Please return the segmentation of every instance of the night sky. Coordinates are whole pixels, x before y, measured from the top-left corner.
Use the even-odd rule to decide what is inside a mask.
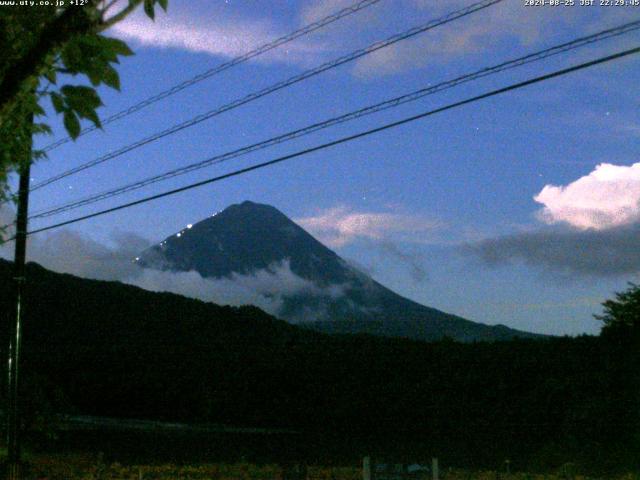
[[[640,266],[640,221],[639,104],[640,56],[633,57],[541,83],[255,172],[64,228],[96,244],[115,249],[114,235],[134,234],[154,243],[234,203],[250,200],[275,206],[345,258],[351,260],[383,284],[415,301],[477,321],[550,334],[598,333],[599,325],[591,316],[601,311],[600,303],[638,277]],[[32,193],[31,211],[54,206],[200,160],[521,55],[640,18],[640,7],[563,6],[528,7],[521,0],[506,1],[275,93]],[[102,118],[242,53],[353,3],[349,0],[260,1],[256,0],[171,0],[168,14],[158,14],[155,23],[138,13],[107,33],[127,41],[136,53],[120,64],[122,92],[100,89],[105,105],[100,111]],[[276,82],[473,2],[432,0],[382,0],[375,5],[308,36],[202,82],[129,117],[54,150],[31,170],[34,183]],[[56,217],[33,221],[33,229],[270,159],[561,68],[640,44],[640,33],[636,32],[490,77],[380,113]],[[55,137],[38,139],[39,147],[65,135],[59,118],[49,114]]]

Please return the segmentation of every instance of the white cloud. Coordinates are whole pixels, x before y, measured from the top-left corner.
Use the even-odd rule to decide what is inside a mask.
[[[420,241],[426,235],[438,230],[443,226],[440,222],[412,215],[381,212],[355,212],[342,205],[328,210],[317,215],[297,219],[296,222],[316,236],[324,243],[332,247],[341,247],[359,238],[364,238],[374,240],[386,240],[392,237],[412,241]]]
[[[567,41],[567,32],[573,32],[575,37],[594,32],[626,22],[628,13],[621,9],[565,8],[561,9],[535,8],[525,7],[523,0],[506,0],[420,34],[412,39],[403,41],[363,57],[356,61],[352,71],[355,76],[362,78],[393,74],[414,69],[436,65],[471,54],[504,53],[511,56],[515,48],[523,46],[523,53],[530,53],[534,47],[547,46]],[[409,23],[404,23],[404,28],[420,25],[471,5],[471,0],[449,0],[445,1],[423,0],[398,0],[372,10],[381,18],[396,18],[392,9],[403,12]],[[627,42],[626,37],[620,37],[616,42]],[[504,47],[509,45],[508,52]]]
[[[640,162],[629,166],[620,166],[604,163],[599,165],[590,173],[564,186],[547,185],[533,199],[545,206],[537,214],[539,219],[548,224],[565,223],[576,228],[601,230],[633,224],[640,220]]]
[[[149,242],[134,234],[123,234],[114,239],[115,247],[111,248],[107,246],[69,230],[59,230],[47,235],[31,237],[28,248],[29,260],[35,261],[52,270],[77,275],[83,277],[104,280],[120,280],[134,274],[136,266],[130,261],[140,250],[149,246]]]
[[[483,52],[494,49],[502,42],[508,41],[512,45],[532,45],[542,39],[546,39],[569,23],[576,24],[581,14],[573,9],[556,10],[541,8],[524,9],[522,0],[507,0],[501,3],[489,7],[422,34],[411,40],[401,42],[366,56],[357,61],[353,69],[354,76],[369,77],[392,74],[439,63],[461,55]],[[416,24],[426,22],[428,18],[435,19],[471,4],[467,1],[434,2],[429,0],[412,0],[408,8],[415,8]]]
[[[285,34],[267,20],[228,20],[223,21],[209,19],[206,15],[201,18],[194,18],[190,15],[172,12],[172,15],[159,15],[153,23],[141,14],[136,14],[113,26],[109,32],[126,41],[132,41],[144,46],[156,48],[171,48],[224,57],[230,59],[244,54]],[[302,40],[298,40],[259,56],[255,60],[300,63],[305,63],[314,58],[323,50],[321,45],[311,44]]]
[[[420,35],[414,39],[401,42],[363,57],[355,62],[351,73],[359,77],[366,77],[391,74],[448,60],[458,55],[493,50],[506,42],[512,45],[529,45],[544,41],[553,41],[554,36],[574,25],[581,31],[604,28],[625,14],[624,9],[604,9],[595,21],[591,9],[572,9],[525,8],[520,0],[506,0],[501,3]],[[230,17],[214,7],[196,10],[177,5],[166,15],[158,9],[155,22],[150,21],[140,10],[109,30],[117,36],[144,46],[156,48],[171,48],[232,58],[290,32],[293,27],[277,24],[268,14],[269,8],[261,18],[245,16]],[[383,2],[324,28],[310,36],[306,36],[258,57],[257,61],[273,61],[308,65],[317,63],[330,52],[343,52],[361,44],[360,38],[373,28],[375,32],[403,16],[403,23],[395,32],[439,17],[470,4],[467,0],[434,1],[430,0],[399,0],[390,3]],[[315,0],[299,4],[296,12],[302,26],[308,24],[353,4],[353,0]]]
[[[314,295],[323,295],[325,290],[318,287],[313,283],[296,275],[291,270],[288,259],[267,268],[242,275],[234,273],[229,277],[219,278],[204,278],[195,271],[183,272],[172,272],[137,268],[136,274],[132,277],[122,279],[123,282],[138,286],[147,290],[170,292],[222,305],[256,305],[271,314],[276,315],[280,313],[285,297],[296,294],[306,293]],[[333,295],[333,288],[326,292]]]

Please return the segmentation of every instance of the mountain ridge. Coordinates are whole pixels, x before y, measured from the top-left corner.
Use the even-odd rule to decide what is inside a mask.
[[[352,266],[273,206],[246,201],[231,206],[170,236],[141,253],[135,262],[143,268],[174,271],[195,271],[205,278],[228,278],[234,275],[250,275],[260,271],[275,273],[276,267],[280,266],[304,281],[298,290],[284,294],[278,312],[269,312],[292,323],[302,323],[308,328],[328,333],[368,333],[373,335],[399,337],[430,341],[448,337],[463,341],[488,340],[507,340],[515,337],[536,338],[544,336],[520,331],[504,326],[492,326],[479,323],[423,305],[399,295]]]

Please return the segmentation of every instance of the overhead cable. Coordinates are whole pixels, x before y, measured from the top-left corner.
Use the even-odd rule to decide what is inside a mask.
[[[431,86],[338,116],[247,146],[214,156],[205,160],[159,174],[55,207],[35,213],[30,216],[30,220],[52,216],[117,196],[213,165],[222,163],[241,156],[304,136],[323,129],[404,104],[454,87],[481,78],[538,61],[588,45],[640,29],[640,20],[628,23],[542,50],[469,73]]]
[[[70,176],[98,165],[165,137],[198,124],[204,121],[302,81],[391,45],[466,16],[489,7],[505,0],[482,0],[437,19],[394,35],[384,40],[378,41],[364,48],[360,49],[274,84],[217,108],[196,116],[188,120],[156,133],[56,175],[33,185],[30,190],[31,192]]]
[[[390,123],[355,134],[343,137],[336,140],[244,168],[184,186],[96,212],[33,230],[27,233],[31,235],[83,221],[166,197],[253,171],[271,166],[299,157],[345,143],[403,125],[446,111],[531,85],[562,76],[597,65],[609,62],[635,54],[640,53],[640,46],[590,61],[542,75],[476,96],[472,97]]]
[[[101,121],[102,126],[115,122],[177,93],[204,80],[212,77],[224,71],[290,42],[300,37],[320,29],[334,22],[378,3],[381,0],[362,0],[288,34],[258,47],[246,53],[192,77],[170,88],[152,96],[106,118]],[[72,140],[68,136],[46,146],[41,150],[48,152]],[[80,136],[99,128],[94,125],[82,129]]]

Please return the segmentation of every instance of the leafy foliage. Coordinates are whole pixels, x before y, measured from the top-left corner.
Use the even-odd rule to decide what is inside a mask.
[[[54,2],[32,8],[14,8],[7,6],[0,8],[0,82],[0,201],[5,200],[7,193],[6,183],[9,172],[20,168],[23,163],[46,156],[43,152],[31,152],[31,140],[34,135],[52,132],[48,124],[32,119],[44,116],[43,103],[49,98],[56,113],[63,115],[65,129],[72,138],[77,138],[81,132],[81,120],[85,119],[100,127],[100,121],[96,110],[103,104],[95,88],[103,85],[120,90],[120,80],[115,67],[121,57],[132,55],[130,48],[120,40],[103,36],[102,32],[123,19],[143,3],[146,14],[153,20],[157,4],[166,11],[168,0],[131,0],[116,13],[111,14],[114,7],[123,3],[90,0],[83,6],[70,5],[57,7]],[[90,85],[69,84],[77,76],[85,76]]]

